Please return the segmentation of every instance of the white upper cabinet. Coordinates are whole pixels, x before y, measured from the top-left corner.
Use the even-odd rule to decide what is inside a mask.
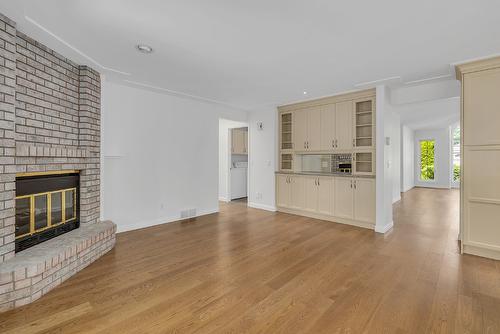
[[[321,109],[316,107],[309,110],[307,114],[308,115],[307,120],[308,125],[307,126],[307,151],[319,151],[321,147]]]
[[[347,101],[345,102],[341,102],[336,104],[335,109],[336,109],[335,116],[335,123],[336,143],[335,148],[339,150],[352,150],[354,146],[353,143],[352,129],[353,125],[353,105],[352,101]]]
[[[299,110],[294,112],[294,126],[293,130],[294,140],[294,149],[297,151],[319,151],[321,147],[321,110],[318,108],[307,108],[309,109]]]
[[[248,138],[247,131],[243,129],[232,129],[231,132],[231,139],[232,143],[231,152],[235,154],[247,154],[247,142]]]
[[[306,151],[307,147],[307,132],[308,128],[307,123],[307,110],[299,110],[294,112],[293,117],[293,146],[294,150],[299,151]]]
[[[330,151],[334,150],[335,146],[335,138],[336,140],[335,133],[335,104],[329,104],[331,105],[324,106],[321,110],[320,114],[321,122],[320,130],[321,138],[320,149],[323,151]]]
[[[465,112],[463,112],[463,137],[464,145],[500,145],[500,68],[496,68],[485,71],[481,71],[465,74],[463,84],[463,108]]]

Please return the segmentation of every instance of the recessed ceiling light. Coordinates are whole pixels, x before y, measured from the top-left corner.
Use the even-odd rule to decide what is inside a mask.
[[[140,44],[136,47],[139,52],[147,54],[152,53],[153,51],[152,47],[151,47],[147,45]]]
[[[305,92],[304,90],[303,95],[307,95],[308,94],[306,90]]]

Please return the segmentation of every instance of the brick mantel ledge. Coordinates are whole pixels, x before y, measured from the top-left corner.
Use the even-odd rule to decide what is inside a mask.
[[[110,221],[91,224],[82,224],[79,228],[37,245],[16,254],[14,258],[0,264],[0,312],[2,312],[33,302],[67,279],[93,262],[113,248],[115,241],[116,225]]]

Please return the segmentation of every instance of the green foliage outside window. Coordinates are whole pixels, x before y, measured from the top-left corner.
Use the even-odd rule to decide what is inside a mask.
[[[425,140],[420,142],[421,158],[421,180],[434,180],[434,168],[435,146],[435,140]]]
[[[457,182],[458,181],[460,181],[460,165],[456,164],[454,164],[453,169],[453,180]]]

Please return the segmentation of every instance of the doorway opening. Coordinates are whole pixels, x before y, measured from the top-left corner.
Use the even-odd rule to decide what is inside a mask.
[[[244,122],[239,122],[220,118],[219,123],[219,201],[224,202],[238,201],[246,203],[248,195],[248,173],[249,147],[248,124]]]

